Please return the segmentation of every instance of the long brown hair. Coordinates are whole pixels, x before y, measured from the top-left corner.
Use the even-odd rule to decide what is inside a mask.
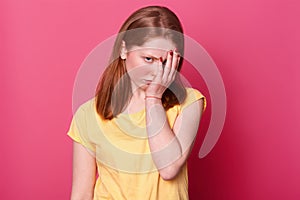
[[[157,6],[148,6],[135,11],[124,23],[121,28],[115,42],[108,66],[103,73],[97,86],[95,97],[96,97],[96,108],[99,115],[104,119],[112,119],[122,112],[126,107],[129,102],[132,95],[131,82],[128,74],[127,73],[124,60],[120,58],[120,54],[122,41],[125,41],[127,49],[133,46],[141,46],[148,40],[155,37],[166,37],[172,41],[181,55],[183,56],[184,52],[184,39],[182,26],[177,16],[172,11],[165,7]],[[176,75],[176,77],[172,84],[167,88],[162,97],[162,103],[165,110],[167,110],[175,105],[182,103],[186,97],[186,91],[183,84],[180,79],[180,76]],[[181,58],[177,71],[180,71],[183,59]]]

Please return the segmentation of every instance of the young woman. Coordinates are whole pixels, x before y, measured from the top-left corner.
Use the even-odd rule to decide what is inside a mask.
[[[184,39],[182,27],[176,15],[166,7],[152,6],[137,10],[125,21],[120,30],[115,42],[109,64],[99,82],[95,97],[80,106],[74,115],[68,135],[74,140],[73,151],[73,179],[71,200],[89,199],[144,200],[152,199],[171,200],[188,199],[188,182],[186,162],[198,129],[199,121],[206,104],[205,98],[199,91],[184,86],[180,78],[179,72],[182,66],[182,58],[184,46]]]

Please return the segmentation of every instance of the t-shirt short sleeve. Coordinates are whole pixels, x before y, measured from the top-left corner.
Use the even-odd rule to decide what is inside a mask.
[[[190,88],[186,88],[187,94],[185,101],[181,104],[180,108],[180,112],[181,112],[187,107],[193,103],[200,99],[203,99],[203,112],[205,111],[207,104],[206,99],[204,95],[202,95],[202,93],[196,89]]]
[[[95,152],[95,147],[92,143],[89,137],[88,132],[86,118],[86,110],[82,107],[84,106],[80,106],[77,110],[73,116],[70,127],[67,133],[68,136],[72,138],[75,142],[77,142],[81,144],[85,147],[94,152]]]

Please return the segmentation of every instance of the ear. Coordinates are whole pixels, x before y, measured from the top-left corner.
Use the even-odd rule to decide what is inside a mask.
[[[126,45],[124,40],[122,40],[121,48],[120,55],[121,59],[125,60],[127,57],[127,52]]]

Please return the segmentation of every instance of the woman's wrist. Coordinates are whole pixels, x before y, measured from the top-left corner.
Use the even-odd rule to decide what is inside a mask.
[[[161,100],[161,97],[160,96],[152,95],[145,95],[145,100],[148,99],[157,99]]]
[[[150,96],[146,95],[145,97],[145,101],[146,105],[147,106],[155,104],[162,104],[162,102],[161,97],[149,95]]]

